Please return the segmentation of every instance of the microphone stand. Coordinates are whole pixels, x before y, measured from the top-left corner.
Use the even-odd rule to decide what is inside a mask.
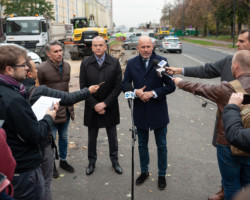
[[[136,138],[137,130],[134,124],[133,112],[134,106],[134,102],[132,99],[130,106],[131,104],[131,113],[132,125],[132,129],[130,129],[128,130],[132,132],[132,167],[131,165],[132,170],[130,171],[132,171],[132,175],[131,190],[131,200],[134,200],[134,149]]]

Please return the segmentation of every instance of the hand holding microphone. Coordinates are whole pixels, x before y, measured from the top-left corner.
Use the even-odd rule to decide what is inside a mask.
[[[156,59],[153,60],[154,66],[155,64],[158,68],[156,70],[157,74],[159,77],[163,77],[163,76],[168,78],[172,80],[173,78],[173,76],[169,75],[170,74],[166,73],[166,69],[164,68],[167,64],[167,61],[163,60],[160,61]]]
[[[183,68],[169,67],[166,66],[165,68],[167,73],[171,75],[182,74],[183,72]]]
[[[179,82],[184,79],[177,77],[174,78],[171,80],[176,84],[174,85],[178,86]]]

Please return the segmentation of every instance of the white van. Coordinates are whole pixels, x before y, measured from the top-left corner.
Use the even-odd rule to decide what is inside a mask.
[[[128,37],[130,38],[144,36],[154,37],[154,33],[150,32],[135,32]]]

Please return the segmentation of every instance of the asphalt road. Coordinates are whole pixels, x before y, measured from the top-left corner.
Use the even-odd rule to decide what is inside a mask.
[[[168,126],[167,140],[168,144],[168,166],[166,178],[167,180],[167,188],[160,192],[157,187],[157,151],[153,132],[150,136],[150,140],[149,147],[151,156],[149,169],[151,176],[142,186],[135,186],[135,194],[134,199],[139,200],[149,200],[153,199],[162,200],[206,200],[210,194],[217,192],[220,188],[220,176],[217,164],[215,148],[211,144],[216,110],[216,106],[210,103],[204,108],[201,106],[204,102],[193,95],[178,89],[173,94],[169,95],[167,99],[171,123]],[[131,115],[123,93],[119,97],[121,122],[118,126],[119,152],[120,163],[123,168],[124,173],[121,175],[116,174],[112,168],[109,158],[108,142],[105,129],[100,129],[98,140],[98,156],[95,171],[92,175],[88,176],[84,173],[88,164],[87,155],[87,129],[83,125],[84,101],[75,105],[76,117],[75,121],[70,123],[69,130],[69,148],[67,161],[75,167],[75,173],[71,174],[66,172],[59,168],[58,169],[61,174],[60,178],[53,180],[53,200],[66,200],[70,199],[85,200],[106,200],[131,199],[131,144],[132,142],[130,129],[131,125]],[[222,58],[229,54],[233,54],[234,51],[225,49],[212,47],[206,48],[195,45],[184,43],[182,54],[174,53],[165,54],[158,51],[155,52],[167,57],[169,64],[176,67],[200,65],[206,62],[213,62]],[[73,67],[72,81],[74,86],[78,80],[80,61],[69,61]],[[135,151],[135,179],[140,171],[137,144],[136,142]],[[199,79],[184,77],[187,80],[213,84],[219,83],[220,79],[203,80]],[[125,57],[122,60],[135,56],[134,50],[126,51]]]

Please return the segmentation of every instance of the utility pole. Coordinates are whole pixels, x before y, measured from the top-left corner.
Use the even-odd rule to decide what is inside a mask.
[[[234,0],[234,4],[233,15],[233,49],[235,46],[235,16],[236,4],[236,0]]]
[[[183,0],[183,4],[182,17],[182,33],[184,33],[185,28],[184,25],[184,0]],[[183,35],[183,36],[184,36],[185,35]]]

